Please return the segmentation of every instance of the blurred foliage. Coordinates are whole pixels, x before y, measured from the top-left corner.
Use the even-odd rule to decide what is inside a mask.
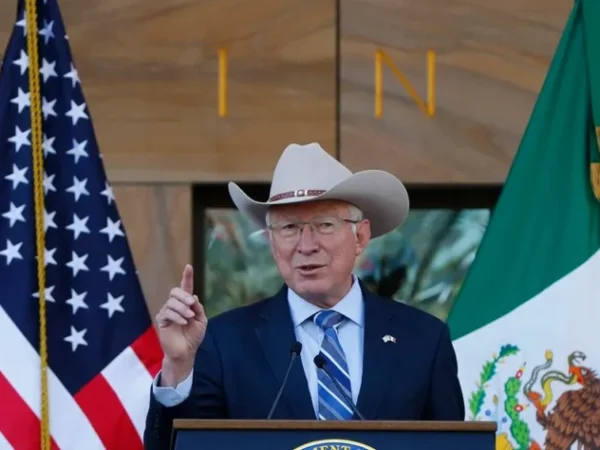
[[[474,257],[489,221],[490,211],[486,209],[471,210],[412,210],[403,225],[392,232],[371,241],[367,249],[357,260],[355,272],[372,291],[417,307],[445,320],[455,297]],[[249,304],[274,294],[283,283],[272,256],[267,239],[262,234],[256,234],[256,228],[235,209],[213,209],[207,211],[205,243],[205,306],[209,317],[239,306]]]

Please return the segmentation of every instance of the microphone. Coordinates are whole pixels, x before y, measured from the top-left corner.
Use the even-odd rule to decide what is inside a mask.
[[[326,366],[327,362],[324,356],[320,353],[315,356],[313,361],[316,366],[324,371],[332,381],[335,385],[338,390],[342,395],[347,404],[352,410],[361,420],[365,420],[364,416],[359,412],[356,406],[350,397],[346,393],[342,387],[339,382],[335,377],[331,375]]]
[[[267,417],[267,420],[271,418],[273,414],[285,387],[293,364],[295,360],[302,350],[302,344],[299,342],[294,342],[290,349],[291,357],[284,379],[275,399],[273,403],[270,411]]]

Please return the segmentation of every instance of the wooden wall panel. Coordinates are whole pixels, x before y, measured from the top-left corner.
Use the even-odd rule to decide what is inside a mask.
[[[0,56],[3,56],[12,30],[15,23],[16,15],[16,2],[6,1],[2,1],[0,4]]]
[[[174,1],[167,4],[158,0],[104,0],[100,2],[61,0],[61,6],[111,181],[158,181],[266,180],[283,147],[290,142],[319,141],[333,153],[335,149],[335,0],[257,0],[253,3],[233,0]],[[393,0],[341,0],[341,159],[353,170],[384,167],[408,182],[503,182],[572,5],[572,0],[513,0],[491,3],[487,0],[425,0],[417,3]],[[388,68],[384,67],[384,116],[374,118],[374,51],[381,46],[423,97],[426,91],[426,50],[436,51],[436,116],[430,120],[419,110]],[[222,46],[229,50],[228,118],[217,118],[217,49]],[[0,41],[5,42],[14,19],[14,3],[0,1]]]
[[[110,178],[114,181],[160,181],[267,180],[280,153],[289,142],[319,141],[334,153],[336,121],[335,74],[335,0],[204,0],[195,2],[152,0],[107,0],[97,1],[61,0],[60,4],[73,53]],[[221,46],[228,50],[228,117],[218,118],[218,50]],[[4,50],[14,19],[14,1],[1,1],[0,6],[0,53]]]
[[[503,182],[516,150],[572,5],[572,0],[512,0],[497,2],[486,0],[427,0],[412,2],[393,0],[343,0],[341,11],[341,160],[353,170],[384,167],[408,182]],[[388,67],[383,68],[384,87],[383,118],[374,118],[374,52],[380,46],[409,79],[421,97],[426,97],[427,84],[426,52],[431,49],[436,52],[436,115],[430,119],[416,105]]]
[[[284,148],[291,142],[305,143],[319,141],[330,153],[335,154],[336,128],[335,30],[335,0],[257,0],[249,2],[214,0],[214,8],[222,11],[220,42],[224,42],[229,50],[229,115],[218,123],[218,151],[221,156],[219,162],[219,173],[234,174],[245,180],[270,180],[274,166]],[[233,2],[236,7],[230,12]]]
[[[192,236],[191,232],[192,210],[191,187],[184,185],[168,185],[148,184],[132,185],[115,183],[113,187],[115,197],[136,265],[144,293],[153,319],[159,309],[166,300],[172,287],[179,286],[182,271],[186,263],[192,263]]]

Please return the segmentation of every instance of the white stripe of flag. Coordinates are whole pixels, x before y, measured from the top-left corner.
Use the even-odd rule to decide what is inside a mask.
[[[40,397],[40,372],[41,362],[38,354],[0,305],[0,342],[10,342],[10,345],[5,345],[0,353],[0,370],[18,394],[39,419],[41,414]],[[50,433],[59,448],[65,449],[74,448],[83,448],[87,450],[104,449],[103,445],[86,416],[70,394],[50,369],[48,375],[50,427]],[[77,429],[77,433],[72,432]]]

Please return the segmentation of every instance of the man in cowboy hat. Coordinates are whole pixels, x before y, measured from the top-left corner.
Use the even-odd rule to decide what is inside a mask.
[[[228,184],[234,204],[268,234],[273,256],[286,285],[274,296],[254,304],[229,311],[209,320],[193,291],[191,266],[185,266],[180,286],[172,289],[169,298],[157,316],[159,337],[165,355],[161,371],[154,381],[144,436],[146,448],[151,450],[168,448],[174,418],[284,419],[341,420],[363,418],[369,420],[464,420],[463,398],[457,375],[457,364],[447,326],[440,320],[422,311],[369,292],[352,272],[357,256],[363,252],[371,238],[385,234],[403,223],[409,210],[408,195],[402,183],[387,172],[371,170],[353,174],[315,143],[306,145],[292,144],[285,149],[275,169],[268,202],[259,202],[247,197],[235,183]],[[293,365],[279,402],[273,405],[290,363],[290,352],[301,354]]]

